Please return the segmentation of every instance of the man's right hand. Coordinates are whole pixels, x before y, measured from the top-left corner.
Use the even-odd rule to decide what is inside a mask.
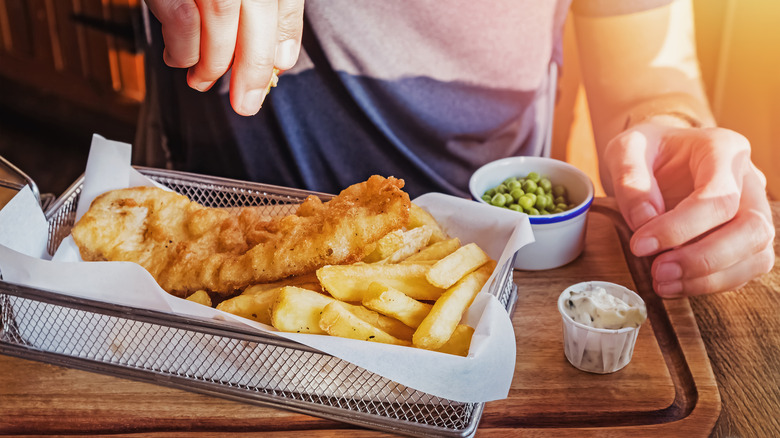
[[[283,70],[290,69],[296,62],[300,51],[303,17],[304,0],[146,0],[150,9],[161,23],[165,47],[163,56],[166,64],[172,67],[188,69],[187,80],[189,86],[200,91],[208,91],[217,80],[232,68],[230,84],[230,99],[232,107],[239,115],[250,116],[258,112],[266,95],[267,87],[273,76],[274,67]]]

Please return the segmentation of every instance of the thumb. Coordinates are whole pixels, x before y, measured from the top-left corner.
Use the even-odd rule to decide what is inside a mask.
[[[653,163],[658,151],[658,142],[639,130],[632,130],[618,136],[607,145],[603,157],[616,200],[623,216],[632,230],[635,230],[665,210],[663,198],[653,172]]]

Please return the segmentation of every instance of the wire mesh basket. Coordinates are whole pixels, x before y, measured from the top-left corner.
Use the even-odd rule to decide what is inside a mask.
[[[271,334],[259,333],[229,322],[178,315],[78,298],[0,281],[0,353],[164,385],[261,405],[281,408],[376,429],[417,436],[470,436],[475,432],[485,403],[463,403],[434,396],[402,385],[338,358]],[[280,187],[157,169],[138,168],[146,176],[206,206],[215,207],[266,206],[271,214],[290,214],[310,193],[327,200],[330,195]],[[79,180],[49,207],[46,214],[49,224],[49,251],[53,253],[72,228],[83,179]],[[511,313],[517,297],[511,270],[512,259],[502,269],[491,291]]]

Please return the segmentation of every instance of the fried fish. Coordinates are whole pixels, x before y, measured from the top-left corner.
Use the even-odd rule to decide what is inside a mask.
[[[411,202],[403,189],[403,180],[374,175],[364,182],[352,185],[327,202],[310,195],[292,215],[269,218],[260,208],[244,207],[235,211],[206,207],[181,195],[156,188],[138,187],[109,191],[95,198],[89,209],[71,231],[83,259],[87,261],[134,261],[148,270],[165,291],[183,297],[201,289],[224,295],[231,295],[251,284],[272,282],[286,277],[311,272],[325,265],[358,262],[371,251],[374,243],[388,233],[405,227],[409,220]]]

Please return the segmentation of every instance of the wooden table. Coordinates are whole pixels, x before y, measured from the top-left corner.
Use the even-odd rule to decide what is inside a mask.
[[[779,436],[780,428],[780,268],[736,291],[690,299],[652,302],[662,310],[641,331],[636,352],[629,366],[613,375],[599,376],[579,372],[565,362],[560,341],[560,323],[550,325],[558,311],[523,312],[547,304],[541,301],[557,294],[568,285],[587,279],[599,279],[634,285],[629,266],[646,266],[624,258],[614,224],[608,213],[609,200],[600,200],[601,213],[591,214],[585,253],[575,262],[553,271],[513,273],[520,288],[517,311],[513,315],[518,343],[517,373],[508,399],[487,403],[477,436],[501,436],[523,432],[527,435],[572,436],[642,436],[650,434],[728,437]],[[162,436],[216,436],[235,431],[243,436],[257,435],[288,436],[293,431],[306,431],[306,436],[381,436],[381,433],[306,415],[241,403],[165,387],[0,355],[0,434],[34,434],[127,435],[141,433]],[[663,369],[667,367],[689,367],[691,376],[681,380]],[[661,330],[668,319],[672,338],[652,337],[653,332]],[[543,337],[525,328],[537,323],[551,332]],[[772,204],[776,227],[780,224],[780,203]],[[683,354],[676,356],[657,353],[679,347]],[[582,394],[594,395],[594,400],[582,400]],[[775,240],[775,251],[780,255],[780,245]],[[675,391],[675,386],[696,390]]]

